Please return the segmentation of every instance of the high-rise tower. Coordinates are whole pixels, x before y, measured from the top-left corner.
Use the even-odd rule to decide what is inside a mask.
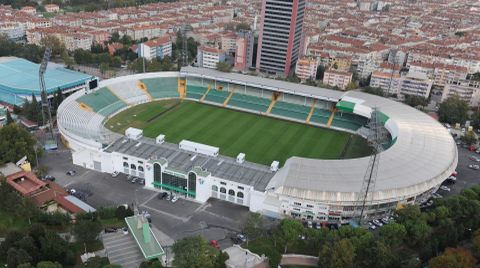
[[[257,71],[271,73],[289,75],[292,67],[300,56],[303,39],[303,29],[305,5],[305,0],[262,0],[261,18],[256,67]]]

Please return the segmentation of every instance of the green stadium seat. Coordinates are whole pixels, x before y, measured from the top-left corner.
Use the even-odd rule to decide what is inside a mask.
[[[139,80],[146,86],[148,92],[152,97],[153,99],[172,98],[179,98],[178,87],[178,82],[176,77],[160,77],[162,78],[157,78],[143,79]]]
[[[311,107],[286,102],[282,101],[277,101],[271,112],[273,114],[285,117],[287,117],[300,120],[306,120],[310,111]]]
[[[126,104],[117,97],[107,88],[104,87],[90,94],[87,94],[77,99],[77,103],[83,103],[87,105],[95,112],[99,112],[105,116],[110,114],[126,106]]]
[[[332,122],[332,126],[355,131],[367,123],[367,119],[363,117],[354,114],[343,112],[344,113],[338,112],[337,112],[334,117]]]
[[[321,109],[317,107],[316,109],[315,107],[314,114],[313,112],[311,119],[310,117],[310,122],[312,122],[326,125],[331,114],[331,111],[330,111],[326,109]]]
[[[227,98],[230,94],[230,92],[217,90],[211,89],[204,100],[213,102],[221,104],[223,104]]]
[[[262,112],[266,112],[270,104],[271,100],[269,99],[248,95],[236,93],[235,92],[227,105],[231,106]]]
[[[201,86],[196,86],[188,85],[187,83],[186,93],[186,97],[188,98],[200,100],[209,88]]]

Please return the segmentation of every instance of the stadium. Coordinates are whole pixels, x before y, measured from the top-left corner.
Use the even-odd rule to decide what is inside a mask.
[[[371,149],[365,139],[370,131],[366,124],[375,108],[384,129],[388,132],[388,140],[379,156],[376,181],[369,192],[366,217],[380,216],[404,205],[424,202],[456,168],[458,159],[456,146],[448,131],[439,123],[423,112],[388,99],[355,91],[342,92],[263,78],[192,67],[185,67],[178,72],[144,73],[102,81],[97,89],[77,91],[61,103],[57,113],[58,127],[64,141],[71,148],[73,163],[97,171],[111,173],[115,171],[144,178],[146,187],[176,192],[198,202],[204,202],[213,197],[248,207],[252,211],[276,218],[291,217],[323,222],[344,222],[352,218],[360,194],[370,158]]]
[[[0,102],[9,105],[14,105],[21,106],[27,98],[29,101],[32,97],[32,92],[39,100],[41,95],[39,80],[39,65],[24,59],[13,57],[0,57]],[[45,73],[45,84],[48,97],[52,97],[54,93],[60,90],[63,94],[68,94],[77,90],[92,86],[98,81],[96,77],[70,70],[51,64]],[[89,85],[91,81],[93,84]]]

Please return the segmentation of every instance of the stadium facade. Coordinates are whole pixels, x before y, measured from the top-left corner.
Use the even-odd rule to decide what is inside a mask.
[[[147,188],[158,188],[178,193],[199,202],[205,202],[210,198],[217,198],[245,206],[251,210],[276,218],[288,217],[301,218],[322,222],[346,221],[352,217],[369,161],[369,157],[350,159],[327,160],[290,157],[277,172],[271,167],[220,155],[210,155],[183,149],[178,145],[164,142],[162,137],[151,139],[138,135],[134,138],[114,133],[104,127],[105,121],[122,111],[139,104],[162,99],[186,99],[287,120],[338,130],[365,136],[369,130],[365,125],[375,107],[378,111],[383,125],[389,134],[389,142],[384,151],[380,153],[377,180],[368,198],[367,217],[380,216],[404,205],[424,202],[456,168],[458,159],[456,146],[449,132],[439,123],[426,114],[403,104],[384,98],[359,92],[341,92],[245,75],[224,73],[213,70],[190,67],[183,67],[180,72],[149,73],[120,77],[100,82],[99,88],[92,91],[81,90],[68,97],[58,108],[58,124],[60,132],[72,151],[73,164],[108,173],[115,171],[144,178]]]
[[[41,99],[41,95],[39,80],[39,65],[24,59],[13,57],[0,57],[0,102],[10,105],[22,105],[25,99],[31,100],[33,93],[37,99]],[[59,90],[66,94],[94,85],[98,80],[98,78],[82,73],[70,70],[50,64],[45,73],[45,81],[47,93],[50,98]],[[89,85],[91,81],[93,85]]]

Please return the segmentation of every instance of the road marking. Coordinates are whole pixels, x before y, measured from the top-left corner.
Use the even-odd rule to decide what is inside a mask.
[[[145,205],[143,207],[147,208],[148,209],[156,212],[170,217],[181,221],[183,222],[187,222],[188,220],[188,218],[182,217],[172,214],[156,209]]]
[[[146,204],[147,203],[157,196],[159,194],[155,192],[150,196],[152,197],[150,197],[144,202],[139,205],[141,206],[145,206]]]

